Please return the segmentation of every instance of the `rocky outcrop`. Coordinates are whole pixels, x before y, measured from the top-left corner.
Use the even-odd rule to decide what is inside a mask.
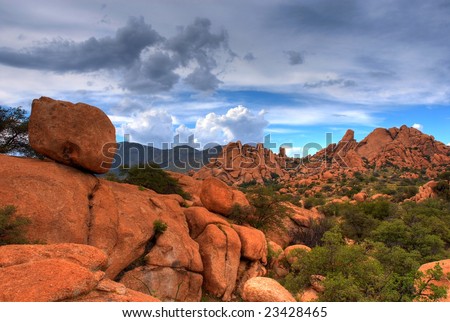
[[[91,271],[96,271],[104,269],[107,263],[107,255],[99,249],[93,246],[67,243],[62,244],[38,245],[6,245],[1,247],[0,258],[0,268],[1,268],[50,259],[61,259],[81,266]]]
[[[105,273],[100,270],[105,264],[107,257],[102,251],[91,246],[74,244],[56,244],[54,245],[11,245],[3,246],[0,255],[0,301],[25,302],[72,301],[157,301],[157,299],[128,289],[124,286],[105,278]]]
[[[141,191],[136,186],[105,181],[60,164],[5,156],[0,156],[0,178],[0,192],[2,196],[2,205],[16,205],[18,215],[31,219],[32,224],[27,229],[28,240],[36,240],[50,244],[57,243],[72,243],[92,245],[102,250],[108,257],[106,273],[109,278],[113,278],[131,263],[143,254],[146,246],[154,238],[153,221],[163,218],[168,226],[167,235],[156,241],[154,253],[165,253],[165,262],[160,265],[172,266],[175,261],[189,269],[195,266],[194,271],[199,271],[201,261],[196,243],[190,238],[187,224],[180,204],[183,200],[177,195],[159,195],[150,190]]]
[[[123,284],[118,283],[108,279],[102,279],[95,288],[88,293],[68,300],[75,302],[160,302],[160,300],[152,296],[126,288]]]
[[[242,297],[245,301],[254,302],[295,302],[294,297],[282,286],[278,282],[273,279],[264,277],[256,277],[248,280],[245,284],[243,288]]]
[[[88,292],[96,287],[104,273],[97,274],[79,265],[60,259],[45,259],[45,260],[30,262],[0,269],[0,283],[1,287],[0,296],[0,301],[7,302],[34,302],[61,301],[69,299]]]
[[[260,261],[264,264],[268,263],[267,262],[267,244],[264,233],[256,229],[251,227],[247,227],[236,225],[232,225],[232,227],[237,233],[240,239],[242,247],[241,248],[241,256],[249,260],[256,261]]]
[[[200,301],[202,294],[202,288],[203,278],[201,274],[192,272],[182,268],[173,269],[173,268],[151,265],[146,265],[127,272],[124,275],[120,282],[129,288],[147,294],[154,296],[164,301],[185,301],[196,302]]]
[[[20,158],[0,155],[0,180],[1,206],[15,205],[18,216],[28,218],[32,224],[27,227],[26,235],[29,240],[36,240],[49,245],[31,245],[17,249],[13,246],[4,247],[0,259],[0,267],[7,269],[14,266],[13,275],[29,269],[46,270],[50,264],[42,268],[33,266],[35,261],[49,260],[59,266],[62,261],[72,263],[77,267],[66,266],[68,276],[80,266],[80,276],[76,283],[86,281],[84,289],[67,293],[39,298],[30,296],[29,300],[103,300],[113,299],[127,301],[139,296],[130,291],[135,290],[152,295],[157,294],[161,300],[194,301],[200,300],[203,289],[226,300],[230,300],[238,282],[254,276],[255,267],[261,268],[267,260],[266,240],[262,232],[253,228],[230,224],[225,218],[213,213],[202,207],[183,207],[184,201],[179,195],[160,195],[150,190],[140,189],[136,186],[99,179],[90,174],[53,162]],[[123,285],[110,286],[111,292],[96,288],[102,280],[118,279]],[[238,270],[241,260],[254,263],[243,276],[238,277]],[[164,222],[168,228],[162,233],[156,233],[154,226],[156,219]],[[235,190],[225,185],[226,189],[230,189],[232,201]],[[83,267],[85,262],[95,266]],[[265,274],[264,270],[258,269],[259,274]],[[5,295],[6,299],[17,295]],[[66,289],[71,289],[61,284]]]
[[[178,184],[183,190],[185,192],[191,196],[191,200],[185,202],[190,203],[190,206],[203,206],[203,205],[200,199],[200,195],[202,186],[202,181],[195,179],[188,175],[180,173],[170,171],[166,171],[171,177],[177,180]]]
[[[299,251],[302,251],[307,252],[311,251],[311,248],[305,245],[302,245],[298,244],[296,245],[292,245],[285,248],[283,254],[287,261],[291,264],[293,264],[297,259],[297,255]]]
[[[184,212],[188,224],[191,237],[195,239],[203,232],[208,225],[212,224],[216,224],[229,225],[225,218],[219,215],[212,213],[205,208],[201,207],[190,207],[186,209],[185,208]]]
[[[283,204],[286,208],[287,216],[283,218],[279,224],[267,228],[265,234],[267,239],[272,241],[284,248],[291,244],[303,242],[298,240],[296,236],[307,234],[310,229],[313,222],[321,220],[325,216],[319,212],[300,207],[288,202],[284,202]]]
[[[433,181],[431,181],[419,187],[419,190],[417,194],[408,200],[418,202],[422,202],[428,199],[437,197],[437,193],[434,190],[438,183],[439,182]]]
[[[399,128],[394,127],[389,129],[377,128],[359,143],[354,140],[354,131],[348,130],[342,139],[338,144],[333,144],[317,153],[311,160],[324,160],[326,155],[327,160],[334,160],[339,167],[351,168],[359,170],[363,170],[370,166],[381,167],[387,165],[393,165],[401,168],[406,167],[414,169],[437,168],[450,164],[450,148],[441,142],[436,141],[434,137],[423,133],[417,129],[403,125]]]
[[[61,243],[68,242],[82,244],[88,244],[88,233],[89,197],[98,182],[96,178],[71,168],[52,162],[33,159],[25,159],[0,155],[0,183],[1,205],[14,205],[21,216],[31,219],[33,224],[28,227],[27,237],[31,241],[40,241],[46,243]]]
[[[368,197],[367,193],[363,192],[360,192],[358,193],[353,196],[353,200],[358,201],[356,202],[361,202],[365,201]]]
[[[236,285],[237,275],[241,254],[241,242],[236,232],[230,226],[209,224],[196,240],[199,244],[200,248],[200,252],[204,267],[204,286],[206,290],[215,296],[220,297],[225,301],[230,301],[232,293]]]
[[[246,282],[250,279],[257,277],[261,277],[267,275],[267,269],[258,261],[253,261],[241,260],[238,270],[238,280],[236,288],[236,293],[242,296],[243,288]]]
[[[223,215],[227,216],[231,214],[234,205],[238,205],[244,207],[249,206],[249,203],[244,194],[240,191],[236,189],[233,189],[220,180],[216,178],[208,178],[202,181],[202,188],[200,193],[200,197],[201,201],[205,208],[213,212]]]
[[[59,101],[46,97],[42,97],[33,101],[29,125],[29,138],[30,144],[35,151],[58,162],[78,168],[84,169],[96,173],[106,173],[111,167],[116,149],[115,128],[104,112],[97,108],[83,103],[73,104],[69,102]]]
[[[217,158],[212,159],[210,163],[198,171],[193,178],[203,179],[215,177],[229,184],[236,185],[254,181],[262,184],[266,180],[271,180],[274,176],[279,177],[284,177],[288,174],[284,170],[286,159],[285,152],[281,151],[281,155],[276,155],[270,150],[264,148],[263,144],[257,144],[256,146],[246,145],[242,145],[240,141],[230,143],[224,147],[221,154]]]

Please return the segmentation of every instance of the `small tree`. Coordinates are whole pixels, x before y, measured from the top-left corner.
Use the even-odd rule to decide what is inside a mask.
[[[28,156],[36,156],[36,154],[30,146],[28,139],[28,127],[29,119],[26,114],[26,111],[19,107],[17,108],[7,108],[0,106],[0,153],[16,153]]]
[[[444,276],[443,270],[439,263],[435,263],[437,264],[431,269],[426,270],[426,272],[417,271],[416,280],[416,291],[415,298],[420,301],[425,301],[427,302],[432,301],[436,301],[447,296],[447,291],[446,287],[437,285],[432,282],[440,281]]]
[[[263,230],[267,230],[268,228],[277,226],[282,227],[282,222],[285,217],[289,215],[289,208],[283,204],[289,199],[289,196],[279,194],[270,186],[257,186],[247,191],[247,197],[252,207],[246,207],[234,206],[232,213],[229,218],[233,220],[238,224],[247,223],[256,228]]]

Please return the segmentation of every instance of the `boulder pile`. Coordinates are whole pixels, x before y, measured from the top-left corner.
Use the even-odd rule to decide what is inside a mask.
[[[238,293],[238,288],[249,278],[266,274],[263,266],[267,260],[267,249],[265,235],[257,229],[232,224],[226,219],[235,203],[245,207],[249,204],[244,194],[216,179],[198,180],[182,175],[177,175],[183,187],[193,193],[189,208],[187,201],[178,195],[162,195],[150,190],[127,184],[112,182],[97,177],[92,173],[104,173],[108,168],[104,166],[114,151],[115,139],[114,128],[102,111],[91,106],[43,98],[34,101],[29,133],[32,146],[49,159],[42,160],[0,155],[0,208],[9,205],[16,207],[16,215],[30,220],[26,230],[27,240],[45,245],[12,245],[0,247],[0,301],[199,301],[205,291],[224,300],[232,300]],[[163,233],[154,228],[158,221],[168,225]],[[114,147],[105,152],[104,146]]]

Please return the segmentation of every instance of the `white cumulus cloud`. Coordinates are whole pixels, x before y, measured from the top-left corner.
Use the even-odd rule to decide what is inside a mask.
[[[264,117],[265,112],[263,111],[256,113],[241,105],[234,108],[229,109],[225,115],[218,115],[215,113],[209,113],[204,117],[197,120],[195,130],[195,136],[197,141],[204,145],[211,143],[225,144],[231,141],[241,140],[244,143],[254,143],[263,142],[264,130],[268,125],[268,121]]]
[[[415,123],[411,126],[414,128],[421,131],[423,130],[423,125],[418,123]]]
[[[135,114],[132,118],[117,118],[116,123],[125,122],[118,126],[121,133],[130,135],[132,141],[144,144],[153,144],[153,146],[160,148],[162,143],[168,143],[170,147],[173,143],[178,144],[195,143],[190,141],[189,137],[194,136],[195,142],[200,144],[199,148],[212,143],[224,145],[230,142],[239,140],[245,143],[256,143],[263,142],[265,129],[269,123],[264,117],[265,113],[262,109],[258,114],[243,106],[238,106],[228,110],[225,114],[210,113],[203,117],[198,118],[194,128],[190,128],[184,124],[180,124],[176,122],[176,117],[161,109],[154,109]],[[174,137],[178,135],[178,139]]]
[[[131,138],[131,141],[146,144],[152,144],[156,147],[160,148],[162,143],[172,143],[174,134],[173,123],[173,117],[164,110],[156,109],[154,110],[149,110],[141,113],[133,117],[131,121],[123,125],[123,130],[125,134],[130,134]]]

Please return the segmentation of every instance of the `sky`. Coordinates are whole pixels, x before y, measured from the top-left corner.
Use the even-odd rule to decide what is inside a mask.
[[[338,142],[348,128],[354,129],[356,139],[361,140],[376,127],[413,126],[445,143],[450,143],[450,0],[208,0],[147,0],[113,1],[79,0],[75,1],[47,0],[0,0],[0,105],[31,109],[31,100],[44,96],[74,102],[82,102],[99,107],[109,116],[116,128],[119,142],[128,136],[131,140],[160,147],[162,143],[189,142],[188,137],[193,135],[192,145],[202,147],[214,143],[220,144],[240,140],[244,143],[269,142],[290,147],[289,153],[299,153],[306,143],[317,143],[325,148],[327,133],[331,133],[333,142]]]

